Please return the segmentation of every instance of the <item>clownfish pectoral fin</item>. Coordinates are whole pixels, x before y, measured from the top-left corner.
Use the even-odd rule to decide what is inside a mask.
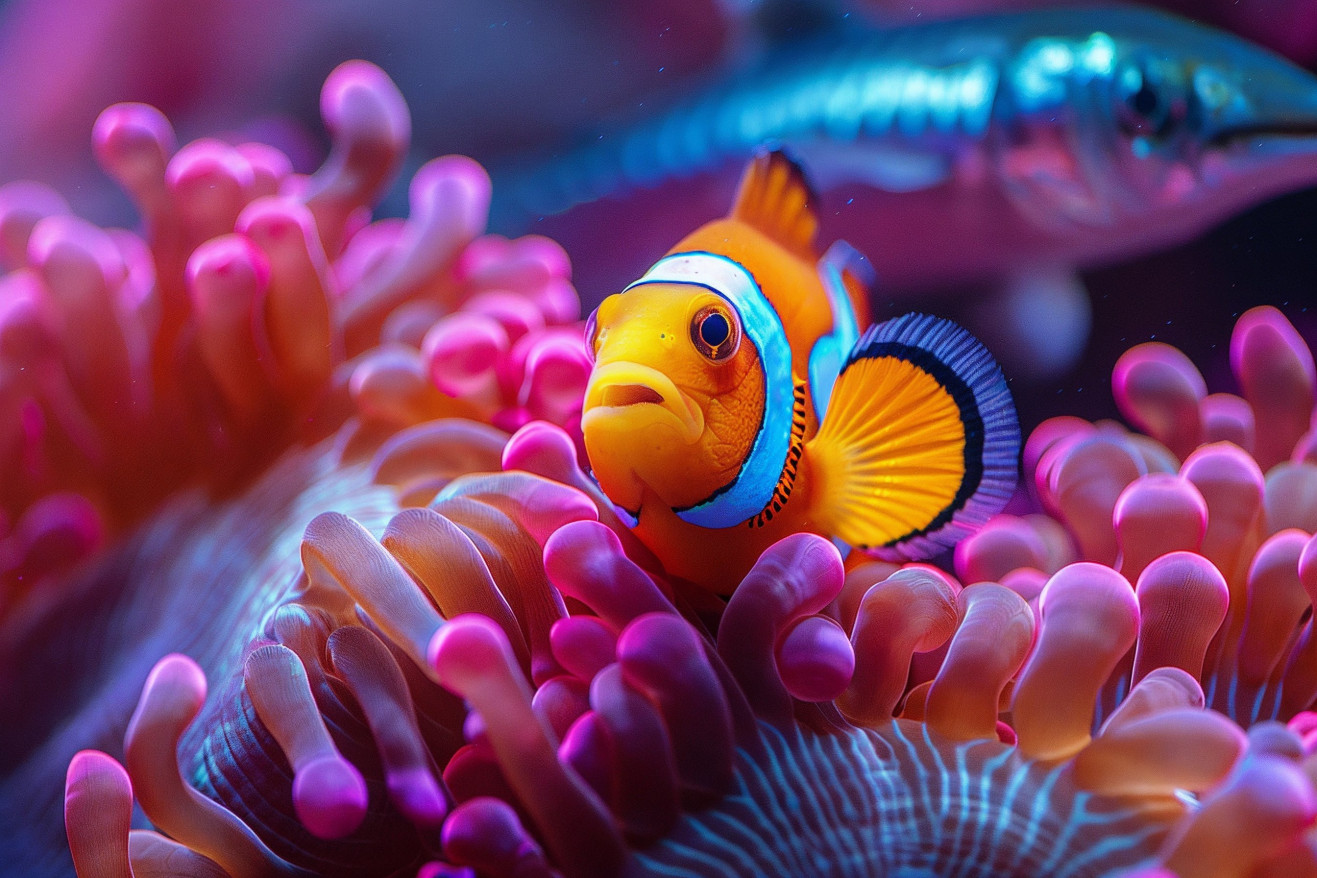
[[[730,216],[755,228],[787,248],[811,259],[816,254],[813,248],[818,222],[814,209],[815,198],[799,166],[780,149],[759,151],[744,172]]]
[[[804,451],[812,481],[811,510],[816,525],[851,545],[889,558],[925,558],[953,544],[1003,508],[1015,487],[1020,439],[1018,420],[1005,380],[989,352],[966,331],[947,320],[911,313],[869,328],[858,341],[836,382],[825,419]]]

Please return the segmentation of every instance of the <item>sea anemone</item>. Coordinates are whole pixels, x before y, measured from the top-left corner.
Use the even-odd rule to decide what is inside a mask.
[[[8,863],[21,873],[93,876],[778,874],[1317,875],[1306,832],[1317,816],[1312,713],[1291,711],[1289,726],[1204,709],[1204,702],[1287,704],[1202,669],[1240,668],[1230,680],[1271,680],[1276,630],[1297,655],[1309,647],[1291,581],[1307,582],[1306,535],[1260,544],[1239,620],[1211,639],[1236,594],[1210,578],[1214,562],[1230,582],[1259,507],[1214,465],[1198,490],[1212,516],[1193,547],[1165,527],[1169,556],[1113,539],[1076,561],[1052,518],[1000,519],[957,555],[957,579],[931,566],[844,562],[831,542],[803,533],[772,546],[724,605],[664,576],[580,467],[576,419],[586,370],[565,256],[547,240],[481,238],[488,183],[475,163],[450,156],[417,172],[410,219],[367,224],[366,210],[406,145],[406,108],[378,69],[349,63],[329,77],[323,108],[336,145],[322,171],[301,179],[266,148],[201,141],[170,155],[166,124],[146,107],[111,108],[97,126],[98,154],[142,206],[148,242],[69,219],[46,190],[9,188],[0,231],[15,270],[0,333],[0,396],[18,417],[3,450],[21,478],[5,489],[4,696],[19,709],[4,733],[3,825],[22,834]],[[1128,468],[1115,453],[1064,465],[1055,423],[1030,445],[1030,472],[1071,473],[1041,497],[1077,533],[1097,532],[1112,474],[1175,465],[1173,454],[1149,438],[1123,440],[1140,455]],[[1239,355],[1267,398],[1290,400],[1292,339],[1272,327]],[[1140,412],[1180,411],[1183,394],[1138,379]],[[67,849],[61,846],[55,801],[62,772]],[[1181,525],[1186,491],[1172,488],[1166,506]],[[1159,494],[1128,509],[1161,509]]]
[[[1317,648],[1312,635],[1312,601],[1317,591],[1317,458],[1313,457],[1314,366],[1312,354],[1296,330],[1276,308],[1258,306],[1239,317],[1230,344],[1230,365],[1242,394],[1209,393],[1201,373],[1183,353],[1157,341],[1131,348],[1114,365],[1113,390],[1118,409],[1139,433],[1112,422],[1091,423],[1071,416],[1051,419],[1035,429],[1024,450],[1026,477],[1046,513],[1000,517],[956,548],[956,572],[963,582],[986,580],[1008,583],[1031,598],[1050,574],[1073,561],[1099,562],[1133,583],[1147,625],[1120,673],[1109,680],[1103,710],[1116,704],[1130,685],[1158,666],[1177,666],[1201,681],[1209,705],[1247,726],[1266,720],[1288,721],[1317,703]]]
[[[394,85],[376,67],[350,61],[327,78],[321,107],[334,144],[325,166],[310,176],[294,174],[284,156],[267,146],[202,140],[174,151],[169,123],[147,105],[118,105],[101,114],[94,133],[97,156],[135,199],[144,217],[145,239],[121,230],[105,231],[74,217],[54,192],[25,182],[0,189],[0,233],[7,267],[0,316],[0,399],[5,407],[0,530],[0,692],[25,708],[0,733],[5,780],[0,806],[21,873],[54,874],[67,859],[58,840],[58,802],[50,783],[79,746],[118,748],[133,699],[155,659],[171,650],[187,650],[213,674],[234,667],[263,620],[295,584],[297,538],[316,512],[339,508],[380,524],[415,496],[423,503],[441,486],[442,460],[456,472],[496,468],[505,433],[480,421],[512,426],[536,416],[571,425],[589,366],[578,334],[561,330],[580,315],[564,252],[545,238],[504,239],[483,234],[489,186],[484,170],[465,157],[442,157],[423,166],[412,179],[410,218],[369,223],[368,205],[381,194],[407,149],[408,113]],[[402,428],[457,414],[472,419],[453,429]]]
[[[1313,869],[1300,835],[1317,814],[1298,734],[1279,727],[1251,740],[1228,718],[1205,709],[1195,679],[1173,666],[1150,672],[1095,734],[1092,705],[1137,635],[1140,611],[1127,581],[1098,564],[1074,564],[1049,579],[1038,623],[1025,598],[997,583],[958,588],[929,569],[910,567],[873,582],[873,570],[846,571],[834,545],[806,533],[776,543],[735,591],[712,636],[632,560],[583,492],[524,471],[458,477],[425,509],[404,510],[375,538],[344,514],[326,513],[312,521],[302,542],[303,602],[283,606],[247,654],[240,684],[223,688],[219,718],[198,721],[207,681],[194,661],[174,654],[155,665],[126,736],[125,769],[102,752],[83,752],[69,766],[69,839],[81,875],[123,875],[130,858],[144,874],[169,868],[183,874],[396,874],[434,856],[421,875],[738,874],[1105,875],[1135,868],[1188,876]],[[532,424],[508,441],[504,463],[549,471],[575,465],[570,439],[549,425]],[[904,694],[913,654],[948,642],[945,659],[919,699]],[[169,836],[127,830],[134,793],[151,821]],[[848,593],[862,595],[847,632],[834,618]],[[171,755],[189,723],[181,767]],[[188,775],[222,806],[187,789]]]

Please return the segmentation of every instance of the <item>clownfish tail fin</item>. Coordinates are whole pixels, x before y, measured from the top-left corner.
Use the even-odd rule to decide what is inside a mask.
[[[757,153],[744,172],[730,216],[759,230],[789,249],[806,256],[812,255],[818,223],[814,208],[815,198],[800,167],[781,149],[764,150]]]
[[[1019,423],[1007,384],[992,356],[973,336],[952,322],[922,314],[909,314],[869,328],[856,344],[839,376],[820,430],[805,450],[814,483],[812,507],[818,525],[853,546],[892,559],[922,559],[949,547],[1000,511],[1015,489],[1020,441]]]

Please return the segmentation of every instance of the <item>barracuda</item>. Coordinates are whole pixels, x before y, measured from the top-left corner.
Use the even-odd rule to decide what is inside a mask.
[[[1001,274],[1035,262],[1087,265],[1122,258],[1185,240],[1251,204],[1317,182],[1317,77],[1232,35],[1151,10],[1113,7],[1004,14],[889,30],[843,28],[812,44],[769,55],[752,69],[710,82],[653,114],[600,129],[579,147],[539,162],[525,162],[496,175],[496,215],[506,227],[541,229],[564,240],[593,281],[612,288],[611,265],[624,277],[631,250],[653,252],[657,204],[645,190],[662,192],[672,224],[711,212],[747,155],[764,142],[781,144],[798,157],[821,196],[820,212],[828,234],[846,238],[870,256],[889,288],[928,286]],[[552,216],[582,204],[562,221]]]

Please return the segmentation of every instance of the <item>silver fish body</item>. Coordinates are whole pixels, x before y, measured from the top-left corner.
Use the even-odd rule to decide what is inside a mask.
[[[680,222],[715,216],[745,158],[764,142],[783,145],[801,161],[819,193],[826,235],[848,239],[871,258],[890,287],[921,287],[997,275],[1037,262],[1083,265],[1111,261],[1186,240],[1253,203],[1317,183],[1317,77],[1273,54],[1236,37],[1163,13],[1129,6],[1013,13],[884,30],[855,26],[766,57],[751,69],[707,83],[650,114],[602,127],[576,147],[495,172],[496,222],[509,229],[546,231],[564,240],[587,272],[604,265],[598,280],[608,290],[610,264],[622,279],[637,269],[627,254],[662,252]]]

